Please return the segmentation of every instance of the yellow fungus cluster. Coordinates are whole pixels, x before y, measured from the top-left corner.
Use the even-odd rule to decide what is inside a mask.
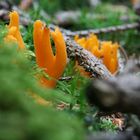
[[[90,34],[89,37],[85,38],[85,37],[80,38],[77,36],[75,37],[75,41],[84,48],[89,51],[94,55],[99,58],[102,59],[103,62],[108,69],[112,74],[116,72],[118,68],[118,55],[117,57],[119,45],[116,43],[113,44],[111,41],[102,41],[104,42],[99,41],[99,40],[96,35],[92,34]]]
[[[8,42],[13,42],[18,44],[18,48],[21,49],[25,49],[25,46],[20,32],[19,25],[19,16],[17,12],[15,11],[13,12],[11,12],[9,16],[10,16],[10,22],[8,26],[7,25],[8,31],[8,33],[6,37],[5,36],[5,41]]]

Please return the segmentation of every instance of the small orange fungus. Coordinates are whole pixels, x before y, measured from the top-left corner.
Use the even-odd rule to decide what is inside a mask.
[[[19,27],[19,16],[17,12],[16,11],[12,11],[14,12],[11,12],[9,16],[10,16],[10,22],[8,26],[7,25],[8,31],[8,33],[6,37],[5,36],[5,41],[8,42],[13,42],[18,44],[18,48],[20,49],[24,49],[25,47],[25,45],[22,38]]]
[[[75,41],[84,48],[89,51],[94,55],[99,58],[103,60],[103,62],[110,72],[113,74],[117,71],[118,67],[118,56],[117,56],[119,45],[116,43],[113,44],[111,41],[106,41],[100,42],[97,37],[96,35],[92,34],[90,34],[89,37],[85,38],[85,37],[80,38],[77,36],[75,37]]]

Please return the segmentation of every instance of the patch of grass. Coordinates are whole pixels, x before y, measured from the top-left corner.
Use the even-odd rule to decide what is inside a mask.
[[[40,1],[39,2],[40,8],[42,8],[50,14],[54,14],[56,12],[60,10],[72,10],[76,9],[80,7],[84,7],[89,5],[88,1],[84,0],[79,0],[81,1],[77,0],[72,1],[74,0],[66,0],[68,1],[60,0],[42,0]]]

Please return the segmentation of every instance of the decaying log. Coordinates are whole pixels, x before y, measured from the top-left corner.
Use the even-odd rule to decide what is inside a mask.
[[[123,73],[119,75],[119,76],[115,78],[111,78],[106,80],[95,80],[90,83],[87,89],[87,97],[90,104],[94,104],[96,105],[104,111],[116,111],[126,113],[131,113],[140,116],[140,77],[135,75],[136,74],[131,74],[130,75],[129,70],[127,70],[126,74]],[[133,69],[129,68],[131,72],[131,70]]]

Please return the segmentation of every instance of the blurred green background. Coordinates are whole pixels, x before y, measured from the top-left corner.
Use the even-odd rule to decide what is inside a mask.
[[[77,21],[72,24],[64,27],[71,30],[76,30],[93,29],[105,27],[118,25],[130,23],[134,22],[138,20],[139,20],[139,16],[135,14],[131,0],[125,1],[127,0],[40,0],[39,3],[38,10],[43,10],[50,15],[51,18],[50,22],[52,22],[58,19],[54,19],[57,12],[62,11],[70,11],[68,10],[75,11],[80,11],[80,16],[78,16]],[[100,34],[99,37],[102,40],[111,40],[115,42],[119,42],[125,49],[129,55],[136,54],[138,55],[140,52],[140,35],[139,31],[135,30],[131,30],[133,31],[118,32],[105,34]],[[46,20],[45,18],[44,16],[44,20]],[[60,17],[61,19],[61,14]]]

